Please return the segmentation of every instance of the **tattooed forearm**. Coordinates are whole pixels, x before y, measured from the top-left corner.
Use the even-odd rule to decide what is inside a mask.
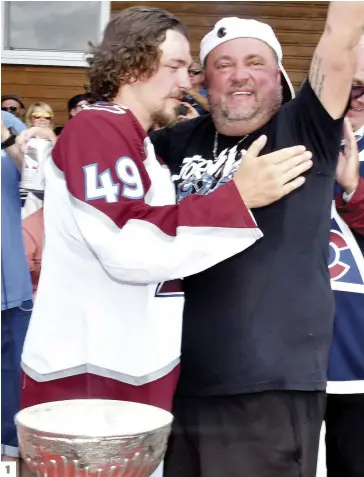
[[[311,64],[309,78],[312,89],[314,90],[318,98],[320,98],[322,93],[325,79],[325,74],[321,70],[321,65],[322,61],[320,57],[315,53]]]

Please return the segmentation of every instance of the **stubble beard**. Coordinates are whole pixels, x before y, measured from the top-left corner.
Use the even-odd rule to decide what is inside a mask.
[[[241,107],[237,110],[228,107],[223,97],[213,99],[209,94],[209,104],[212,117],[215,124],[224,124],[229,123],[234,124],[238,122],[241,122],[253,127],[253,130],[257,129],[267,123],[279,109],[282,103],[282,88],[273,91],[270,95],[249,108],[245,108],[242,112]]]
[[[152,113],[151,117],[152,123],[152,124],[156,124],[161,128],[162,128],[173,125],[176,122],[177,118],[177,114],[175,113],[169,113],[163,109],[161,109]]]
[[[177,121],[178,112],[177,114],[177,108],[174,108],[170,110],[167,109],[167,105],[165,104],[166,105],[162,106],[151,113],[151,116],[152,124],[156,124],[161,128],[173,126]]]

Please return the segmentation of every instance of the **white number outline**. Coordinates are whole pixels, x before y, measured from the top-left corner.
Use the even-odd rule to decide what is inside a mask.
[[[95,163],[83,167],[85,183],[84,188],[85,186],[85,197],[86,201],[90,201],[104,198],[107,203],[113,203],[118,202],[118,198],[120,189],[120,184],[114,183],[109,169],[107,169],[99,175],[99,164]],[[103,177],[110,179],[113,189],[115,185],[117,190],[114,190],[114,200],[107,200],[107,194],[104,193],[100,195],[89,196],[88,189],[87,184],[88,186],[88,179],[86,171],[90,169],[94,170],[96,179],[95,182],[95,190],[101,189],[104,190],[106,189],[102,182]]]
[[[116,173],[120,181],[124,185],[120,195],[126,198],[136,200],[140,199],[144,197],[144,188],[140,173],[138,168],[134,160],[128,156],[124,156],[119,158],[117,162],[115,167]],[[122,177],[119,170],[121,165],[127,161],[127,164],[124,168],[125,172],[127,167],[133,168],[136,173],[135,176],[137,176],[137,181],[129,182]],[[135,188],[130,186],[135,185]]]
[[[128,156],[124,156],[119,158],[115,165],[115,171],[119,180],[120,180],[122,187],[121,194],[120,191],[120,183],[116,183],[114,182],[109,168],[99,174],[99,164],[97,163],[89,164],[83,167],[84,175],[84,187],[85,199],[87,202],[100,199],[104,199],[108,203],[117,203],[119,196],[134,200],[138,200],[144,198],[144,187],[140,173],[140,172],[134,160]],[[91,180],[88,170],[92,170],[94,175],[92,178],[92,182],[94,182],[95,191],[101,190],[103,191],[112,189],[113,198],[111,201],[108,193],[103,193],[90,195],[90,191],[89,184]],[[137,180],[131,181],[123,177],[122,171],[124,170],[126,174],[130,176],[127,172],[128,166],[134,174]],[[108,181],[109,179],[110,183],[108,186],[104,185],[104,181]],[[124,164],[123,169],[120,167]]]

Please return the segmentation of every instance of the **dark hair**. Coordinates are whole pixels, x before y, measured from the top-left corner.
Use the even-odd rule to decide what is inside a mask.
[[[88,92],[80,94],[74,96],[68,100],[67,107],[69,112],[77,106],[79,102],[84,101],[88,101],[86,102],[92,103],[96,102],[99,98],[98,98],[94,95]]]
[[[110,100],[115,97],[120,87],[135,80],[148,78],[154,74],[158,68],[161,54],[159,46],[166,38],[166,31],[171,29],[179,32],[188,38],[187,29],[177,18],[168,12],[154,7],[132,7],[125,10],[118,16],[109,22],[105,30],[103,40],[96,47],[90,44],[91,48],[90,56],[87,60],[90,66],[87,71],[90,91],[105,100]]]
[[[10,99],[14,100],[18,102],[21,108],[25,109],[23,98],[18,94],[16,93],[12,94],[6,94],[1,96],[1,104],[5,101]]]

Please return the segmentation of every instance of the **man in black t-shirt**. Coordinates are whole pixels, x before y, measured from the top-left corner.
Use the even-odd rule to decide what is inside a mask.
[[[249,249],[201,273],[184,279],[185,302],[182,344],[181,375],[174,407],[175,421],[166,461],[166,477],[315,477],[320,429],[324,413],[328,355],[332,334],[334,307],[328,272],[328,250],[331,206],[336,166],[355,62],[355,48],[364,26],[364,2],[333,2],[329,8],[327,24],[312,61],[309,78],[296,98],[288,102],[292,90],[281,64],[282,52],[280,44],[269,26],[257,21],[228,18],[220,20],[201,42],[201,62],[204,66],[209,92],[210,114],[152,134],[156,152],[171,168],[180,201],[190,194],[209,194],[232,178],[248,146],[262,133],[268,137],[264,153],[302,143],[313,152],[313,169],[307,173],[305,185],[277,202],[262,208],[251,207],[264,236]]]

